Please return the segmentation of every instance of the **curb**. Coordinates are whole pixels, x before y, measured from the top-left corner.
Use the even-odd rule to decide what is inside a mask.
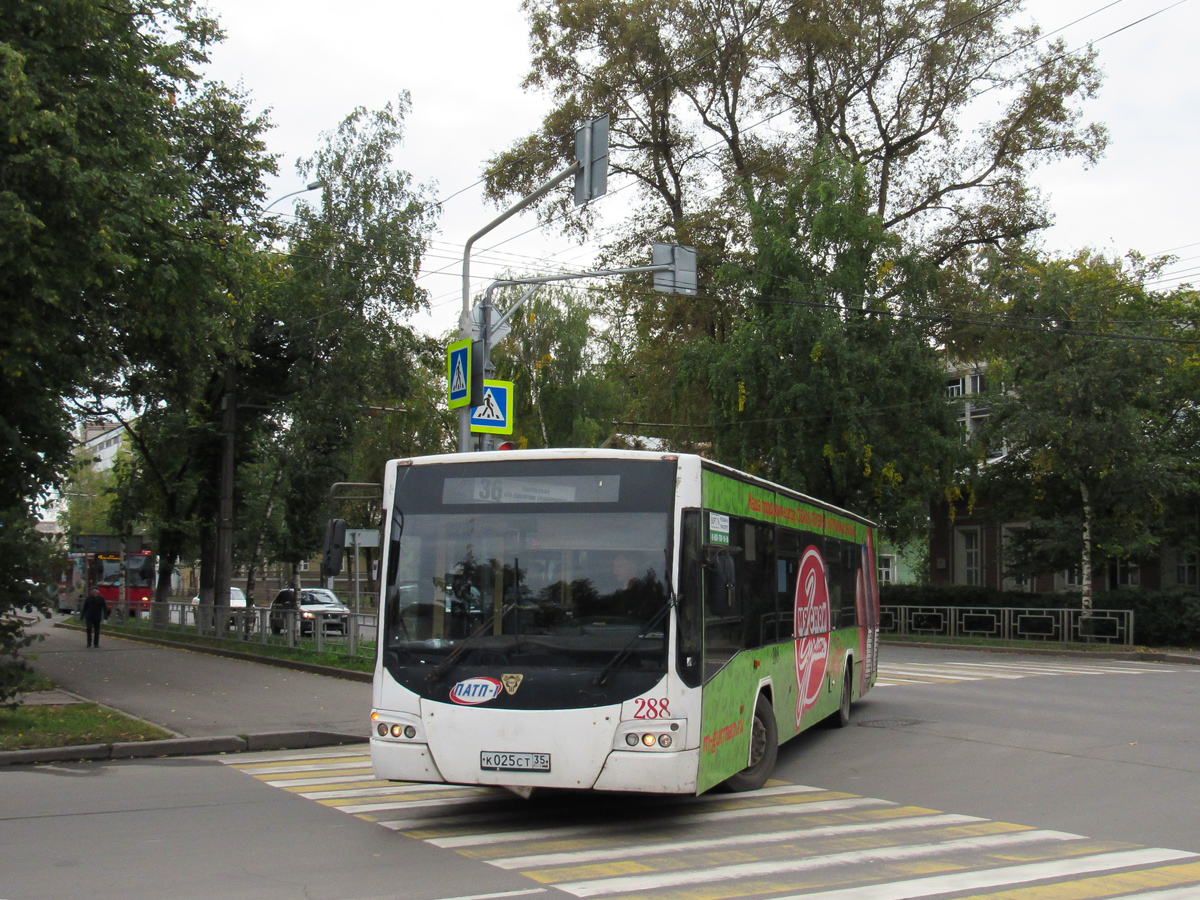
[[[1193,655],[1154,650],[1089,650],[1064,647],[1001,647],[934,642],[891,641],[881,637],[879,644],[893,647],[903,647],[1027,655],[1058,656],[1157,662],[1187,665],[1200,665],[1200,654]]]
[[[297,731],[228,736],[186,737],[144,742],[122,742],[24,750],[0,751],[0,766],[60,762],[68,762],[155,758],[275,750],[302,749],[365,743],[369,741],[368,736],[316,731]]]
[[[109,638],[125,640],[193,652],[257,663],[331,677],[335,677],[362,683],[372,683],[374,674],[329,666],[271,657],[224,648],[203,646],[144,635],[132,635],[110,630],[107,634]],[[63,622],[55,622],[52,627],[82,632],[84,627]]]

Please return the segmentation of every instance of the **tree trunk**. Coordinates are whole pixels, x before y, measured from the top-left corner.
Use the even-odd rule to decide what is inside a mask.
[[[171,597],[171,580],[175,564],[180,557],[182,536],[177,532],[168,529],[164,529],[159,532],[158,543],[159,551],[157,580],[151,605],[151,623],[153,628],[166,628],[169,623],[169,604]]]
[[[275,493],[282,479],[283,469],[281,464],[277,469],[268,496],[266,509],[261,521],[250,556],[246,591],[249,604],[253,605],[257,563],[261,550],[266,528],[273,511]]]

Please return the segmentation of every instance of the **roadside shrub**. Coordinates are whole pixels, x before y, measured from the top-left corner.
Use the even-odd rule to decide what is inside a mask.
[[[1151,646],[1200,647],[1200,594],[1182,589],[1153,591],[1109,591],[1096,593],[1093,600],[1095,609],[1130,610],[1134,613],[1135,643]],[[984,587],[961,585],[881,585],[881,605],[900,606],[1079,609],[1082,600],[1077,592],[1038,594],[1002,591]]]

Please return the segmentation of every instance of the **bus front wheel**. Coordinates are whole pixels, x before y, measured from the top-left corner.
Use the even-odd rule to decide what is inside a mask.
[[[766,782],[775,765],[778,747],[777,725],[771,704],[765,695],[760,694],[757,700],[751,729],[750,752],[750,764],[743,770],[724,781],[724,787],[731,792],[742,792],[756,790],[762,787]]]

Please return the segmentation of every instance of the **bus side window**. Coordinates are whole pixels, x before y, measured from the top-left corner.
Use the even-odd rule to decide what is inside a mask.
[[[683,512],[681,542],[682,566],[680,576],[680,593],[677,599],[678,639],[678,653],[677,668],[684,683],[691,687],[700,686],[702,679],[703,636],[704,552],[701,525],[701,511],[690,509]]]
[[[826,562],[828,570],[830,601],[830,622],[831,628],[851,627],[857,624],[856,592],[857,574],[861,564],[861,551],[856,543],[834,538],[827,538],[825,549]]]
[[[705,547],[704,570],[705,615],[704,620],[704,681],[708,680],[742,649],[742,619],[739,601],[737,571],[732,553],[740,552],[739,548],[712,545]]]
[[[775,526],[747,519],[742,524],[744,553],[738,558],[738,587],[741,594],[740,605],[744,619],[742,647],[752,649],[775,641],[774,619],[776,610],[775,587],[776,578],[775,565]],[[764,629],[764,619],[772,623]]]
[[[775,641],[791,640],[794,636],[795,606],[795,594],[801,554],[803,549],[800,532],[780,526],[777,536],[777,571],[775,625]]]

